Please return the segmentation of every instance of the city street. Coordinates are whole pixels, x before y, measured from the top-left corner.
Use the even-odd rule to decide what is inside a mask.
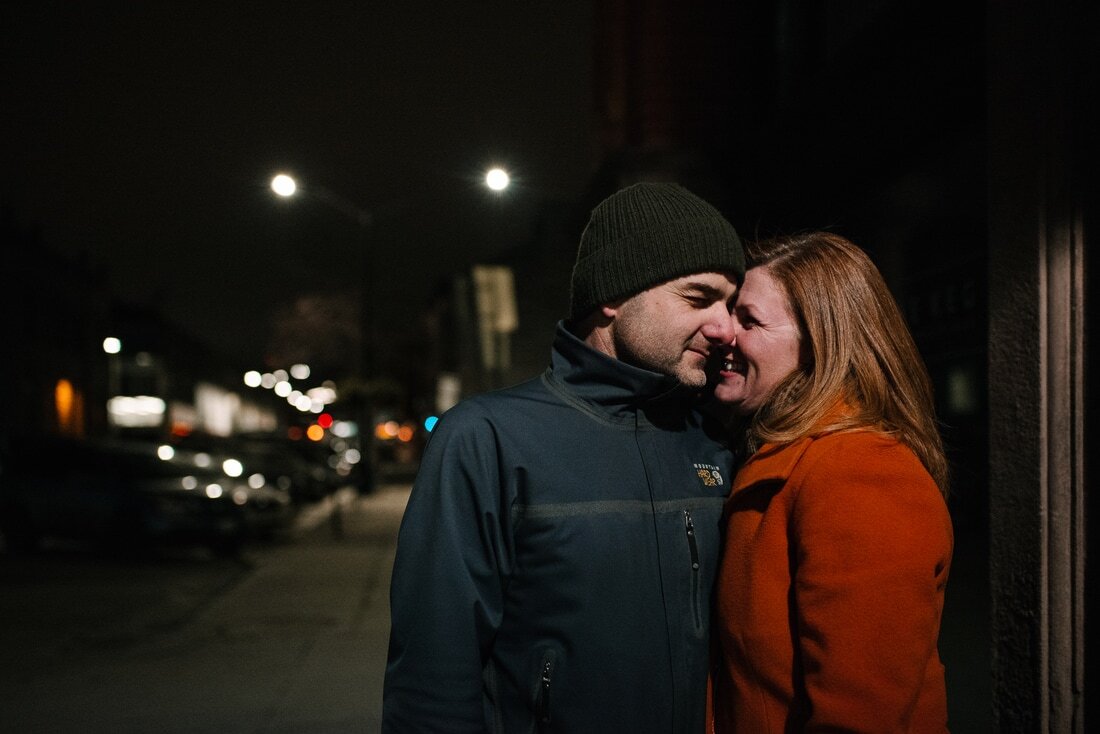
[[[408,484],[389,484],[364,498],[341,494],[304,512],[291,539],[250,549],[239,559],[221,559],[202,551],[177,550],[131,560],[59,545],[32,556],[0,556],[0,732],[205,733],[233,734],[378,732],[388,629],[388,587],[398,525],[411,489]],[[989,699],[989,671],[984,652],[988,639],[986,571],[976,552],[985,538],[960,532],[944,616],[941,653],[947,668],[953,732],[989,731],[989,710],[973,702]]]
[[[302,514],[290,539],[251,547],[239,559],[223,559],[198,551],[176,549],[129,559],[74,547],[55,546],[31,556],[0,555],[0,732],[217,732],[221,734],[275,732],[371,732],[379,730],[382,681],[388,635],[388,586],[398,525],[408,497],[409,486],[392,484],[362,498],[341,493]]]

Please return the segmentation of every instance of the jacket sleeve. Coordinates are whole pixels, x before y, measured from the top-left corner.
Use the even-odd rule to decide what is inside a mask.
[[[809,704],[806,731],[890,732],[911,730],[919,696],[944,696],[937,644],[946,581],[953,545],[949,515],[937,488],[909,450],[890,442],[848,438],[834,443],[801,474],[792,517],[792,560],[797,570],[794,584],[795,632]],[[946,730],[946,720],[934,728]]]
[[[484,732],[486,727],[482,690],[483,671],[493,637],[501,622],[503,577],[509,567],[501,509],[507,506],[499,472],[498,442],[490,420],[474,406],[459,404],[438,423],[427,445],[401,526],[391,584],[391,633],[383,696],[383,732]]]

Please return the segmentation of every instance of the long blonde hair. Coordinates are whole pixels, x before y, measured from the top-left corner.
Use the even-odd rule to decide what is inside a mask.
[[[948,467],[936,422],[931,381],[908,328],[879,271],[863,251],[843,237],[822,231],[753,242],[745,248],[749,267],[765,267],[785,291],[790,309],[800,328],[808,357],[794,372],[778,384],[752,419],[745,438],[751,449],[765,443],[787,443],[809,435],[856,429],[870,429],[895,437],[915,453],[945,495],[948,487]],[[835,406],[842,401],[849,409],[838,415]]]

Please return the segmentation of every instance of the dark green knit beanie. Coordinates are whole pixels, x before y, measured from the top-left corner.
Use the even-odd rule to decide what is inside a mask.
[[[699,272],[722,271],[744,277],[745,263],[741,242],[732,225],[713,207],[678,184],[670,183],[639,183],[620,190],[596,206],[582,235],[571,281],[570,319],[580,319],[597,307],[640,292],[665,281]]]

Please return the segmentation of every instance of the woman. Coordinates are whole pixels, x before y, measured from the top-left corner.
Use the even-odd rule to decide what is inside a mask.
[[[946,692],[937,641],[954,537],[944,498],[948,472],[935,422],[930,381],[901,314],[877,270],[864,253],[844,238],[826,232],[760,242],[747,248],[749,268],[735,306],[735,340],[714,394],[742,419],[748,458],[736,476],[727,507],[726,543],[718,580],[715,633],[719,652],[713,682],[713,724],[717,733],[807,731],[918,732],[946,731]]]

